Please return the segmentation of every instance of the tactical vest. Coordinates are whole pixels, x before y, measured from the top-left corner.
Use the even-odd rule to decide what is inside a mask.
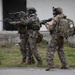
[[[58,35],[64,37],[68,37],[73,36],[75,32],[75,28],[74,23],[72,20],[65,18],[60,18],[59,22],[58,23],[57,31]]]
[[[39,20],[39,19],[35,14],[33,15],[29,18],[33,18],[31,20],[32,22],[30,28],[33,30],[40,30],[40,25],[41,27]]]

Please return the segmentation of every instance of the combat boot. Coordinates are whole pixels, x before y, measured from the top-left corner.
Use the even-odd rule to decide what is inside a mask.
[[[47,71],[48,71],[53,68],[55,68],[50,65],[49,64],[46,70]]]
[[[31,58],[28,58],[27,64],[35,64],[35,61],[33,57],[29,57]]]
[[[67,66],[61,66],[60,69],[69,69],[69,67]]]
[[[21,64],[27,63],[26,62],[26,60],[24,59],[23,58]]]

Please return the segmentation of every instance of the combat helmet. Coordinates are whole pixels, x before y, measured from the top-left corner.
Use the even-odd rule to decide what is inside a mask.
[[[63,12],[62,8],[58,7],[58,8],[53,7],[52,10],[53,8],[53,15],[56,15],[64,13]]]
[[[36,13],[36,9],[33,7],[29,7],[28,9],[27,7],[27,12],[31,14],[34,13]]]

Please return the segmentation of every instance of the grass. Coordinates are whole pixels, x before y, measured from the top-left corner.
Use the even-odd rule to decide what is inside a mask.
[[[38,66],[42,66],[40,65],[35,65],[37,64],[33,65],[20,64],[21,60],[21,54],[19,48],[19,46],[14,44],[4,43],[6,44],[0,44],[0,67],[23,67],[34,66],[32,67]],[[66,44],[65,43],[64,51],[68,61],[68,64],[73,67],[75,67],[75,47],[71,47],[74,45],[70,44],[72,45],[68,44],[70,45]],[[46,59],[46,53],[47,41],[43,40],[42,43],[38,44],[37,47],[38,45],[39,54],[41,55],[43,62],[43,63],[42,67],[46,67],[47,66]],[[55,53],[54,58],[55,67],[56,66],[58,67],[61,66],[61,64],[58,57],[57,53]]]

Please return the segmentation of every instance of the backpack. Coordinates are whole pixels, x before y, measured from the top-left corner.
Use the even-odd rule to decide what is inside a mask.
[[[58,35],[66,38],[74,35],[75,33],[75,29],[74,22],[72,20],[65,18],[60,18],[58,25]]]

